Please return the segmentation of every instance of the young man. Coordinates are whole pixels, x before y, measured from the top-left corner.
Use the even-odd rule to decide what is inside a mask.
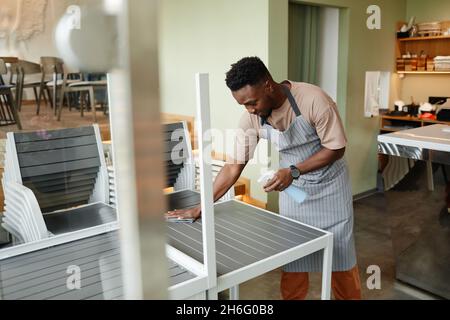
[[[278,148],[283,168],[278,171],[273,179],[264,186],[266,192],[279,192],[294,184],[306,192],[309,197],[300,205],[284,193],[280,193],[279,204],[281,215],[285,216],[334,233],[332,288],[335,299],[361,299],[360,279],[357,266],[353,234],[353,214],[352,195],[347,165],[343,158],[347,141],[335,103],[319,88],[310,84],[287,81],[276,83],[262,61],[256,57],[246,57],[234,64],[226,77],[226,83],[236,101],[247,109],[238,123],[242,133],[236,140],[238,153],[235,157],[235,161],[224,166],[214,182],[214,200],[218,200],[232,187],[239,177],[245,166],[252,157],[259,139],[268,139]],[[284,266],[281,279],[281,294],[283,299],[304,299],[307,295],[309,283],[308,272],[322,272],[322,253],[316,253]],[[201,214],[199,207],[193,209],[168,213],[169,215],[198,218]]]

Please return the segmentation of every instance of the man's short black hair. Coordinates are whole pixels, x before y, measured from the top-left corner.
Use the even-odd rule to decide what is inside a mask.
[[[260,83],[264,80],[272,78],[268,70],[262,61],[257,57],[246,57],[233,64],[232,63],[232,68],[227,72],[226,77],[226,83],[228,87],[231,91],[235,91],[239,90],[247,85],[255,85]]]

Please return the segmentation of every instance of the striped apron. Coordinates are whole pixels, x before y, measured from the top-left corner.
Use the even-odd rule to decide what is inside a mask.
[[[293,184],[305,191],[308,195],[307,199],[300,205],[284,192],[280,192],[279,205],[281,215],[324,230],[333,233],[333,271],[346,271],[352,269],[356,264],[356,258],[353,234],[353,201],[347,164],[343,158],[321,169],[300,176],[299,180],[294,180]],[[321,141],[314,127],[307,122],[301,114],[297,104],[290,91],[287,87],[283,86],[292,108],[296,115],[296,119],[285,132],[281,132],[273,128],[262,119],[262,129],[260,133],[260,137],[275,145],[280,153],[280,160],[281,166],[286,168],[304,161],[322,149]],[[288,264],[282,269],[286,272],[322,272],[323,250]]]

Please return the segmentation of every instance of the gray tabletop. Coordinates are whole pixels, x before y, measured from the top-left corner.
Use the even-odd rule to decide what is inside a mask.
[[[388,134],[378,135],[378,151],[382,154],[418,160],[430,161],[436,163],[450,165],[450,126],[441,124],[432,125],[408,130],[403,130]]]
[[[217,203],[214,207],[215,218],[217,273],[222,275],[252,264],[325,235],[325,233],[301,224],[289,221],[281,217],[236,201],[228,201],[221,203]],[[202,239],[202,228],[201,219],[194,223],[168,223],[168,241],[170,245],[200,262],[203,262]],[[189,190],[168,195],[168,203],[169,209],[178,209],[199,204],[199,194]]]
[[[29,299],[33,300],[54,299],[62,300],[101,299],[122,299],[122,285],[120,251],[117,231],[108,233],[68,243],[6,259],[0,260],[0,298],[6,300]],[[170,259],[168,263],[170,277],[169,284],[171,286],[196,277],[172,261]],[[81,281],[79,290],[68,290],[67,282],[71,274],[67,272],[73,270],[73,266],[79,267]]]
[[[0,299],[122,299],[122,283],[119,241],[117,231],[100,235],[32,252],[0,261]],[[215,204],[215,218],[217,261],[217,270],[220,276],[295,247],[324,235],[321,231],[289,221],[280,217],[236,201]],[[203,262],[201,220],[192,224],[168,223],[168,236],[170,245],[200,262]],[[192,191],[185,191],[167,195],[168,204],[170,209],[191,207],[199,203],[199,194]],[[169,260],[168,266],[171,286],[193,278],[196,276]],[[67,286],[68,272],[71,266],[79,267],[81,278],[81,290],[69,290]]]

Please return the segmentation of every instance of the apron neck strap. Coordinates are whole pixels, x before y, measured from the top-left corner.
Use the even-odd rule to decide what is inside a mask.
[[[264,126],[266,124],[271,125],[269,124],[268,124],[267,120],[268,119],[264,117],[260,117],[261,125],[262,126]]]
[[[297,117],[301,116],[301,113],[295,100],[291,92],[287,86],[283,85],[281,85],[282,89],[286,95],[289,101],[291,106]]]
[[[301,116],[301,113],[295,100],[291,92],[287,86],[283,85],[281,85],[283,91],[287,97],[292,108],[297,117]],[[261,117],[260,119],[261,121],[261,126],[263,126],[268,123],[266,118]]]

